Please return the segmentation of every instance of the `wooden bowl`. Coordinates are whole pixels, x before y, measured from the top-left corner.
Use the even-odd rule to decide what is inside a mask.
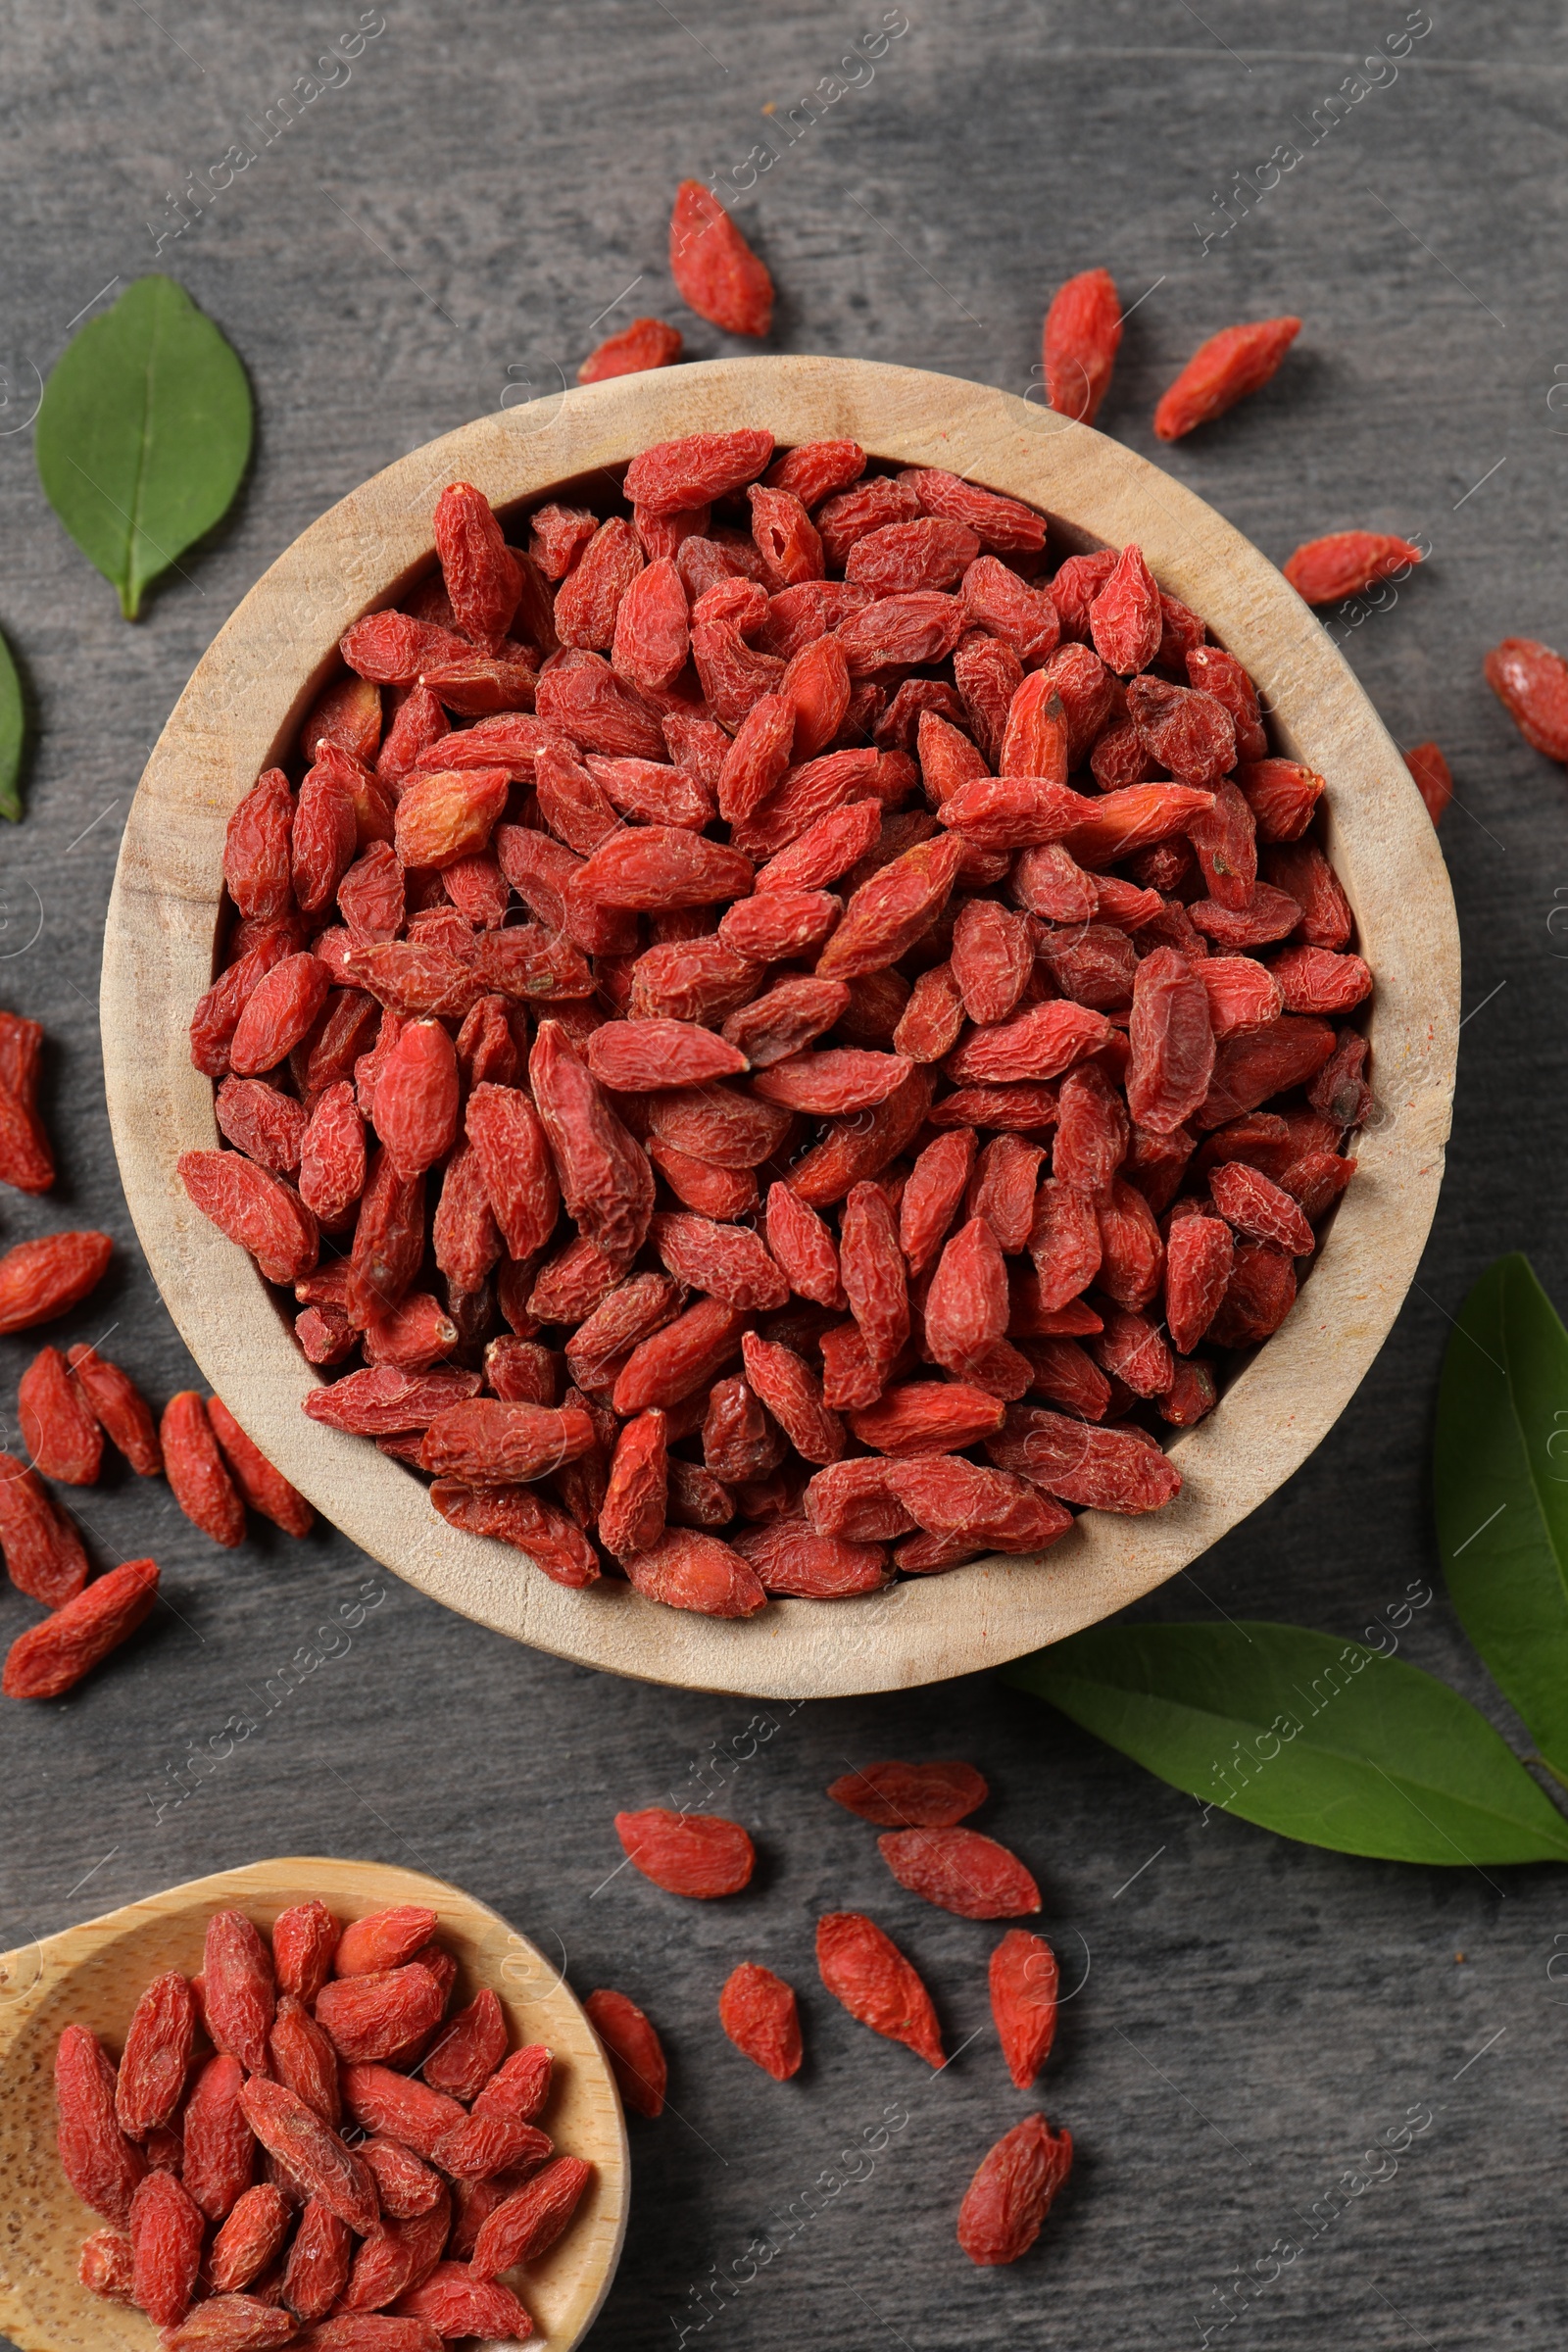
[[[441,1881],[402,1868],[308,1856],[268,1860],[187,1883],[0,1957],[0,2197],[5,2251],[0,2263],[0,2328],[24,2352],[100,2352],[105,2343],[155,2352],[159,2333],[140,2313],[95,2298],[76,2280],[80,2241],[106,2225],[72,2190],[57,2158],[53,2068],[57,2037],[68,2024],[85,2025],[118,2056],[135,2002],[149,1980],[172,1968],[191,1976],[201,1969],[207,1920],[218,1910],[236,1907],[268,1932],[280,1911],[303,1898],[319,1897],[344,1923],[393,1903],[416,1903],[438,1912],[438,1937],[460,1964],[454,2001],[460,2005],[488,1984],[501,2000],[514,2047],[542,2041],[554,2052],[557,2070],[544,2123],[562,2150],[591,2160],[595,2176],[567,2232],[541,2260],[506,2281],[517,2287],[551,2352],[568,2352],[585,2337],[606,2297],[621,2250],[628,2206],[628,2150],[619,2098],[600,2044],[582,2009],[550,1960],[496,1913]]]
[[[1344,660],[1276,568],[1202,501],[1124,447],[1015,397],[945,376],[841,359],[768,358],[704,363],[621,378],[477,420],[376,475],[305,531],[249,593],[197,668],[150,759],[129,816],[107,924],[102,1008],[109,1111],[131,1213],[165,1300],[207,1377],[264,1451],[359,1545],[425,1592],[512,1637],[583,1663],[657,1682],[782,1696],[836,1695],[922,1684],[1006,1661],[1118,1610],[1195,1559],[1299,1467],[1345,1407],[1389,1331],[1414,1273],[1435,1208],[1450,1113],[1460,990],[1456,914],[1434,830],[1402,760]],[[1186,1483],[1174,1505],[1142,1519],[1088,1513],[1041,1561],[998,1557],[850,1601],[778,1600],[749,1622],[711,1620],[650,1603],[615,1579],[579,1592],[553,1584],[501,1544],[447,1528],[415,1476],[368,1445],[307,1419],[300,1404],[316,1379],[254,1267],[189,1205],[173,1172],[180,1150],[218,1144],[212,1085],[189,1064],[187,1022],[213,972],[225,819],[261,770],[287,752],[352,620],[391,602],[431,557],[433,501],[451,478],[472,480],[499,509],[534,503],[572,482],[590,496],[647,444],[678,433],[766,425],[780,443],[852,436],[879,459],[947,467],[1044,509],[1066,545],[1140,543],[1162,584],[1196,609],[1258,681],[1279,749],[1328,776],[1329,847],[1377,979],[1370,1023],[1378,1112],[1358,1146],[1359,1165],[1290,1317],[1203,1422],[1171,1446]]]

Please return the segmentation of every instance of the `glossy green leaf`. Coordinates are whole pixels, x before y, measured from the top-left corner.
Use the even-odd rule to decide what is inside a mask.
[[[137,616],[144,589],[226,513],[242,478],[252,443],[252,401],[243,368],[228,342],[173,280],[152,274],[131,284],[110,312],[84,324],[51,371],[37,418],[35,450],[42,486],[66,528],[94,564],[117,587],[125,618]]]
[[[1388,1654],[1310,1630],[1254,1622],[1235,1625],[1152,1625],[1093,1629],[1018,1663],[1006,1675],[1175,1787],[1203,1801],[1296,1839],[1353,1854],[1422,1863],[1487,1865],[1568,1858],[1568,1822],[1482,1715],[1449,1688]]]
[[[8,645],[0,635],[0,816],[18,822],[24,814],[20,781],[25,732],[24,709],[20,678]]]
[[[1447,1346],[1438,1406],[1434,1469],[1437,1527],[1447,1585],[1463,1627],[1502,1691],[1522,1716],[1544,1758],[1560,1776],[1568,1773],[1568,1335],[1523,1254],[1512,1253],[1490,1267],[1469,1294]]]

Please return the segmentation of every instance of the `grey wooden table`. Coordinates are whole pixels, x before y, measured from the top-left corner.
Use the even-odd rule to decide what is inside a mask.
[[[1427,534],[1432,559],[1347,646],[1396,737],[1441,741],[1458,781],[1444,832],[1469,956],[1463,1052],[1448,1182],[1418,1288],[1340,1428],[1275,1500],[1150,1606],[1160,1617],[1266,1616],[1351,1634],[1436,1572],[1426,1478],[1433,1394],[1449,1316],[1486,1261],[1521,1245],[1568,1302],[1562,1190],[1568,805],[1563,773],[1526,750],[1482,684],[1481,653],[1504,632],[1568,637],[1561,537],[1568,337],[1560,313],[1563,29],[1544,0],[1494,13],[1122,0],[749,8],[740,0],[472,0],[459,6],[65,0],[15,12],[7,38],[0,621],[24,663],[38,726],[27,822],[0,846],[0,1000],[48,1023],[47,1108],[64,1168],[52,1198],[0,1203],[0,1240],[93,1222],[122,1243],[115,1275],[63,1336],[100,1338],[161,1400],[193,1373],[140,1262],[118,1187],[102,1102],[95,1004],[101,920],[135,777],[184,678],[234,602],[304,524],[376,466],[529,386],[548,390],[611,325],[644,309],[677,318],[696,357],[733,348],[678,307],[666,273],[665,215],[677,176],[721,174],[781,289],[774,347],[901,361],[1026,390],[1048,293],[1067,271],[1104,262],[1133,309],[1103,427],[1152,455],[1152,401],[1199,339],[1230,319],[1298,311],[1301,341],[1273,388],[1162,460],[1281,561],[1301,538],[1352,524]],[[0,1945],[220,1866],[281,1850],[383,1856],[455,1879],[562,1954],[576,1987],[624,1986],[667,2035],[673,2110],[638,2124],[632,2230],[597,2345],[934,2347],[1010,2340],[1134,2352],[1230,2336],[1273,2347],[1557,2345],[1568,2312],[1558,2249],[1568,1890],[1547,1871],[1421,1871],[1320,1854],[1200,1809],[1023,1697],[982,1680],[868,1702],[779,1707],[628,1686],[526,1652],[423,1601],[327,1531],[219,1555],[153,1487],[124,1478],[81,1498],[101,1557],[155,1552],[172,1604],[118,1667],[56,1707],[5,1706]],[[258,461],[230,522],[129,627],[43,505],[26,429],[36,388],[76,319],[152,267],[178,276],[242,353],[258,397]],[[1044,2102],[1079,2138],[1077,2174],[1036,2254],[1012,2271],[975,2272],[954,2245],[955,2205],[981,2152],[1030,2102],[1006,2086],[987,2025],[982,1966],[994,1933],[925,1908],[884,1880],[866,1831],[821,1799],[847,1759],[972,1755],[997,1790],[985,1823],[1036,1867],[1071,1991]],[[940,2077],[857,2027],[818,1989],[809,1951],[819,1910],[867,1904],[908,1947],[937,1993],[956,2059]],[[621,1871],[611,1813],[700,1788],[754,1829],[765,1860],[736,1904],[684,1907]],[[770,2084],[720,2038],[714,1994],[742,1955],[764,1957],[801,1986],[810,2057],[795,2084]],[[1507,1722],[1438,1594],[1414,1616],[1404,1649]],[[1371,2186],[1360,2154],[1415,2108],[1432,2121]],[[364,1622],[325,1656],[318,1628],[359,1599]],[[31,1341],[0,1342],[5,1412]],[[2,1596],[0,1640],[34,1614]]]

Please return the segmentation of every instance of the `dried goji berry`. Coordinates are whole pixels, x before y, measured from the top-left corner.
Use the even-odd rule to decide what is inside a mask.
[[[1218,416],[1243,398],[1257,390],[1274,375],[1300,327],[1300,318],[1287,316],[1224,329],[1202,343],[1162,396],[1154,411],[1153,427],[1158,439],[1172,440]]]
[[[343,2102],[349,2115],[368,2132],[382,2133],[410,2147],[427,2161],[442,2138],[466,2120],[462,2105],[418,2081],[377,2064],[351,2064],[342,2070]]]
[[[166,2352],[263,2352],[263,2348],[291,2343],[297,2330],[293,2314],[248,2294],[218,2295],[193,2307],[181,2323],[163,2336]]]
[[[598,1989],[586,1996],[583,2007],[609,2057],[617,2087],[624,2102],[639,2114],[656,2119],[662,2112],[667,2075],[666,2060],[657,2032],[645,2013],[625,1995],[615,1990]]]
[[[1312,1231],[1295,1199],[1256,1168],[1233,1161],[1213,1168],[1208,1179],[1213,1201],[1228,1224],[1250,1240],[1270,1243],[1294,1258],[1309,1255],[1314,1246]]]
[[[612,1112],[603,1093],[558,1022],[542,1021],[528,1061],[536,1105],[548,1138],[565,1205],[585,1238],[607,1254],[630,1255],[645,1238],[653,1207],[655,1186],[645,1153]]]
[[[132,2300],[161,2328],[175,2328],[188,2311],[196,2290],[204,2230],[203,2216],[179,2181],[171,2172],[154,2170],[139,2183],[131,2202],[128,2225],[132,2250]]]
[[[209,1920],[206,1931],[203,1978],[203,2020],[218,2050],[238,2058],[249,2074],[268,2072],[268,2038],[272,2021],[275,1989],[271,1956],[256,1928],[240,1911],[229,1909],[217,1912]]]
[[[762,472],[773,451],[773,438],[765,430],[746,428],[724,433],[697,433],[652,445],[632,461],[623,483],[626,496],[656,514],[691,509],[740,490]],[[723,241],[715,235],[713,250]],[[713,207],[722,220],[722,208]]]
[[[75,1485],[96,1484],[104,1437],[97,1421],[87,1407],[78,1386],[72,1381],[66,1358],[57,1348],[45,1348],[23,1374],[19,1389],[18,1411],[22,1437],[35,1469],[48,1478]]]
[[[472,485],[459,481],[448,484],[437,499],[433,514],[433,531],[444,582],[458,625],[478,641],[502,636],[511,625],[517,602],[518,586],[515,564],[485,496]]]
[[[269,2043],[271,2074],[336,2129],[341,2120],[341,2100],[335,2044],[296,1996],[284,1993],[278,2000]]]
[[[614,1815],[614,1830],[628,1857],[639,1872],[668,1892],[709,1899],[737,1892],[750,1882],[755,1863],[755,1850],[750,1837],[741,1826],[713,1815],[686,1813],[657,1807]]]
[[[720,2024],[727,2036],[741,2052],[777,2081],[786,2081],[799,2071],[804,2055],[796,1996],[792,1987],[768,1969],[755,1962],[744,1962],[733,1971],[720,1990],[718,2005]]]
[[[208,2060],[198,2073],[182,2114],[183,2158],[181,2180],[195,2202],[210,2220],[221,2222],[252,2182],[255,2169],[256,2142],[239,2100],[246,2073],[237,2057],[222,2053]]]
[[[70,1232],[19,1244],[0,1256],[0,1333],[25,1329],[63,1314],[86,1297],[104,1276],[114,1248],[110,1236],[96,1232]]]
[[[215,2294],[233,2293],[250,2285],[279,2253],[293,2224],[293,2209],[276,2187],[264,2181],[245,2191],[218,2231],[208,2255],[207,2275]]]
[[[1430,740],[1410,747],[1404,754],[1405,761],[1415,781],[1435,826],[1439,823],[1452,796],[1452,778],[1446,758],[1438,745]]]
[[[155,2128],[170,2123],[182,2095],[196,2032],[196,2014],[189,1983],[178,1971],[169,1971],[151,1982],[140,1996],[125,2034],[116,2089],[116,2111],[122,2130],[140,2140]]]
[[[599,343],[577,368],[578,383],[589,384],[680,362],[682,354],[682,339],[679,330],[655,318],[640,318]]]
[[[396,857],[405,868],[445,868],[483,850],[506,808],[509,788],[508,770],[503,766],[445,770],[417,775],[409,781],[396,808]]]
[[[395,2219],[406,2219],[437,2209],[443,2196],[443,2184],[438,2177],[410,2150],[389,2137],[376,2135],[361,2142],[359,2151],[374,2177],[382,2213]],[[432,2058],[445,2046],[439,2042]]]
[[[1073,2143],[1069,2132],[1054,2132],[1042,2114],[1025,2118],[992,2147],[977,2170],[961,2202],[957,2224],[958,2244],[973,2263],[984,2267],[1018,2260],[1033,2245],[1053,2202],[1069,2174]]]
[[[914,1764],[890,1760],[855,1769],[829,1785],[827,1796],[860,1818],[889,1830],[916,1827],[937,1828],[957,1824],[986,1800],[989,1790],[984,1778],[973,1766],[959,1762]]]
[[[294,899],[291,876],[291,840],[296,803],[285,772],[275,767],[265,772],[228,818],[222,863],[225,886],[242,915],[268,920],[293,911]]]
[[[828,1913],[818,1920],[815,1938],[818,1969],[825,1986],[858,2021],[885,2037],[904,2043],[934,2068],[944,2065],[940,2032],[931,1998],[913,1966],[881,1929],[861,1913]]]
[[[335,1980],[322,1986],[314,2008],[317,2020],[329,2036],[341,2061],[349,2063],[374,2062],[390,2058],[410,2041],[439,2022],[445,2004],[441,1988],[429,1971],[412,1962],[403,1966]]]
[[[116,2070],[93,2034],[79,2026],[67,2026],[60,2037],[55,2056],[55,2084],[58,2120],[58,2149],[64,2174],[78,2196],[105,2219],[122,2229],[127,2224],[135,2191],[147,2171],[143,2155],[122,2132],[116,2112]]]
[[[694,311],[725,331],[760,337],[769,332],[773,296],[771,276],[717,199],[700,182],[688,178],[678,184],[669,231],[669,264],[677,290]],[[634,488],[628,475],[628,496],[647,497],[640,484]],[[770,451],[770,446],[751,472],[760,472]],[[704,495],[722,495],[717,487]],[[682,504],[701,503],[689,497]]]
[[[1094,648],[1107,667],[1125,676],[1146,668],[1158,652],[1162,627],[1160,593],[1140,548],[1130,543],[1120,551],[1114,567],[1088,611],[1089,627]]]
[[[1012,1470],[1068,1503],[1135,1515],[1161,1508],[1181,1491],[1181,1474],[1144,1431],[1129,1427],[1098,1427],[1036,1407],[1015,1404],[1007,1407],[1005,1428],[985,1440],[986,1450],[999,1466]]]
[[[477,2278],[491,2278],[516,2265],[535,2263],[564,2232],[592,2178],[592,2166],[580,2158],[564,2156],[554,2159],[524,2184],[508,2195],[490,2212],[479,2228],[471,2255],[471,2270]]]
[[[84,2289],[106,2300],[128,2304],[132,2299],[132,2257],[130,2239],[121,2231],[106,2230],[95,2232],[83,2241],[79,2254],[77,2278]]]
[[[1070,1516],[1019,1476],[979,1466],[955,1456],[928,1454],[901,1462],[888,1476],[888,1488],[924,1532],[1008,1552],[1037,1551],[1057,1539],[1070,1526]],[[1027,1362],[1023,1379],[1005,1393],[1016,1397],[1029,1383]]]
[[[627,1578],[638,1592],[668,1606],[728,1618],[748,1617],[766,1604],[764,1589],[743,1557],[726,1544],[696,1529],[672,1528],[650,1550],[629,1554],[621,1561]]]
[[[1331,604],[1356,595],[1380,580],[1401,574],[1422,560],[1423,550],[1395,535],[1353,530],[1330,535],[1298,546],[1282,567],[1284,576],[1308,605]]]
[[[874,1405],[852,1413],[849,1426],[859,1442],[878,1452],[901,1458],[922,1454],[943,1454],[965,1447],[1002,1425],[1005,1408],[1001,1400],[963,1381],[914,1383],[889,1389]]]
[[[207,1415],[232,1478],[245,1502],[293,1536],[304,1537],[314,1524],[314,1511],[308,1501],[266,1458],[216,1395],[206,1400]]]
[[[150,1558],[122,1563],[53,1608],[52,1614],[18,1637],[7,1653],[0,1690],[12,1697],[50,1698],[61,1696],[141,1625],[157,1597],[159,1570]]]
[[[1185,1355],[1197,1346],[1214,1317],[1228,1285],[1234,1261],[1235,1244],[1228,1225],[1213,1216],[1179,1217],[1172,1225],[1166,1247],[1165,1303],[1166,1321],[1172,1346]]]
[[[1092,425],[1108,386],[1121,340],[1122,313],[1114,281],[1103,268],[1095,268],[1069,278],[1055,293],[1046,315],[1043,331],[1043,361],[1047,401],[1052,409],[1062,415]]]
[[[1004,1336],[1007,1323],[1008,1301],[1005,1265],[995,1235],[984,1216],[972,1216],[944,1247],[924,1301],[925,1340],[930,1358],[961,1376],[969,1372],[971,1362]]]
[[[176,1501],[187,1517],[214,1541],[230,1548],[245,1540],[245,1506],[220,1453],[201,1396],[188,1390],[172,1398],[164,1410],[159,1430],[166,1471]]]
[[[1034,551],[1044,547],[1046,534],[1044,515],[1017,500],[986,489],[956,474],[939,468],[914,468],[898,477],[913,489],[922,512],[963,523],[975,531],[984,546],[1002,553]]]
[[[360,2235],[367,2235],[376,2224],[378,2208],[373,2179],[366,2165],[318,2115],[293,2093],[260,2075],[251,2074],[240,2093],[240,2104],[256,2137],[303,2185]]]
[[[743,1531],[733,1539],[734,1547],[749,1564],[769,1595],[827,1599],[852,1596],[883,1588],[892,1572],[882,1544],[848,1541],[841,1536],[820,1533],[801,1517],[780,1517]]]

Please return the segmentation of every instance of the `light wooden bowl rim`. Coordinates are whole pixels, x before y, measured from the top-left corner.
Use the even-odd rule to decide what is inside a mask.
[[[208,1917],[237,1907],[266,1930],[287,1904],[318,1896],[345,1923],[391,1903],[416,1903],[438,1912],[439,1930],[473,1990],[488,1983],[506,2011],[513,2047],[543,2040],[560,2062],[547,2119],[563,2152],[589,2158],[595,2175],[568,2231],[540,2262],[506,2279],[516,2284],[550,2352],[573,2352],[601,2310],[619,2261],[628,2216],[629,2161],[623,2113],[608,2061],[585,2013],[556,1964],[497,1912],[445,1881],[402,1867],[324,1857],[274,1857],[175,1886],[0,1957],[0,2176],[10,2222],[8,2258],[0,2270],[0,2328],[24,2352],[67,2352],[114,2341],[131,2352],[154,2352],[159,2333],[138,2312],[100,2301],[76,2281],[79,2241],[106,2224],[77,2198],[61,2170],[55,2143],[54,2044],[66,2024],[83,2024],[119,2054],[135,2001],[152,1977],[170,1968],[196,1973]]]
[[[1186,1567],[1298,1469],[1346,1406],[1385,1339],[1412,1280],[1435,1209],[1450,1114],[1459,1006],[1458,933],[1446,869],[1415,784],[1346,662],[1272,564],[1192,492],[1123,446],[1011,395],[945,376],[851,360],[791,357],[711,362],[625,377],[478,419],[376,474],[302,533],[248,594],[196,668],[148,762],[124,833],[106,931],[101,1012],[110,1119],[131,1214],[165,1301],[203,1371],[264,1451],[359,1545],[425,1593],[509,1636],[583,1664],[671,1685],[799,1698],[914,1686],[997,1665],[1111,1614]],[[886,461],[942,466],[1043,507],[1075,544],[1140,542],[1162,585],[1194,607],[1258,681],[1280,749],[1328,776],[1329,846],[1378,981],[1370,1024],[1379,1112],[1358,1146],[1359,1166],[1291,1316],[1205,1421],[1171,1446],[1187,1483],[1174,1505],[1142,1520],[1089,1513],[1040,1561],[997,1557],[849,1602],[776,1601],[752,1621],[726,1622],[664,1609],[612,1579],[581,1592],[553,1584],[501,1544],[448,1529],[410,1471],[300,1411],[314,1376],[254,1267],[189,1205],[173,1172],[180,1150],[218,1145],[212,1087],[188,1062],[188,1016],[212,973],[224,823],[261,769],[283,753],[333,663],[338,636],[361,612],[389,603],[432,553],[432,505],[446,481],[465,477],[505,509],[609,467],[673,434],[765,425],[781,444],[846,435]]]

